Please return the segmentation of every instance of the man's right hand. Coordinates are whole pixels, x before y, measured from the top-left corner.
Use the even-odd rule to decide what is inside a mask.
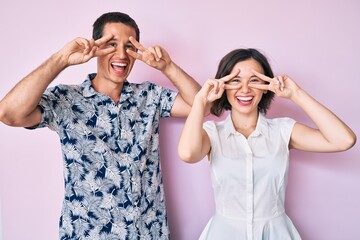
[[[64,60],[65,66],[75,65],[84,63],[88,61],[92,58],[108,54],[113,52],[117,49],[111,47],[105,48],[101,48],[102,45],[106,43],[113,38],[112,34],[104,36],[97,40],[81,38],[79,37],[66,44],[58,53],[61,57],[63,62]]]

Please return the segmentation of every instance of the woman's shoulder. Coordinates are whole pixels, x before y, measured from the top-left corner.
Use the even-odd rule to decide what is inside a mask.
[[[265,118],[268,123],[277,124],[291,123],[295,122],[295,120],[289,117],[278,117],[274,118]]]
[[[225,120],[218,121],[212,120],[208,120],[206,121],[205,121],[203,125],[205,126],[203,127],[214,128],[222,128],[225,124]]]
[[[266,124],[267,125],[269,130],[272,131],[272,130],[282,132],[291,132],[294,125],[295,125],[296,121],[290,117],[277,117],[275,118],[265,118]]]

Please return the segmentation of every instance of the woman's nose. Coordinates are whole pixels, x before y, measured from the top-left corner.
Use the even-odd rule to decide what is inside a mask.
[[[242,82],[241,84],[240,91],[244,93],[248,93],[250,89],[247,82]]]

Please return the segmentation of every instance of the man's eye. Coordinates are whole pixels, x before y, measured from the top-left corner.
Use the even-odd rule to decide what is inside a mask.
[[[127,44],[126,49],[131,49],[129,50],[135,51],[135,47],[132,45],[128,45]]]
[[[109,43],[109,46],[114,47],[118,46],[117,45],[116,43]]]

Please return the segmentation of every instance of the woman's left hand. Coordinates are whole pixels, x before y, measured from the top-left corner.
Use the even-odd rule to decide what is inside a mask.
[[[272,78],[269,77],[254,70],[253,69],[253,73],[262,80],[269,84],[259,84],[249,83],[249,87],[255,88],[258,89],[266,90],[274,92],[277,96],[285,98],[291,98],[292,94],[300,88],[289,76],[285,75],[280,75],[276,77]]]

